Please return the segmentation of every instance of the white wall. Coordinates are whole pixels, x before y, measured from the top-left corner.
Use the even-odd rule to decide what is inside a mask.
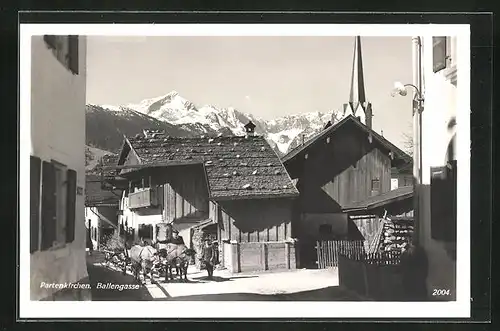
[[[54,160],[61,162],[77,172],[77,187],[85,188],[85,159],[84,155],[85,135],[86,75],[86,42],[84,37],[79,37],[79,75],[74,75],[59,62],[47,47],[42,36],[32,37],[31,71],[31,154],[47,161]],[[30,268],[31,286],[31,300],[38,300],[50,295],[57,290],[45,289],[40,289],[41,281],[59,283],[76,282],[88,276],[86,266],[85,248],[86,244],[86,231],[84,215],[84,195],[76,195],[75,241],[55,250],[38,251],[31,254]]]
[[[449,132],[447,126],[451,117],[457,115],[457,90],[447,77],[447,68],[434,74],[432,65],[433,61],[432,50],[432,38],[423,38],[423,61],[424,70],[423,74],[425,85],[424,95],[425,99],[422,121],[422,186],[418,187],[420,198],[420,220],[419,237],[420,241],[427,251],[429,262],[428,289],[450,289],[452,292],[456,285],[456,278],[455,273],[456,263],[450,258],[446,252],[444,243],[431,239],[431,217],[430,194],[430,167],[446,165],[446,151],[453,132]],[[456,62],[456,38],[452,43],[452,60]],[[450,300],[450,297],[435,297],[431,299]]]
[[[142,214],[151,211],[151,210],[141,212],[141,210],[130,210],[128,207],[128,197],[126,197],[124,191],[120,204],[120,208],[123,208],[123,216],[121,218],[120,223],[123,219],[123,222],[127,221],[127,226],[135,229],[135,239],[138,239],[138,230],[140,224],[153,225],[153,232],[155,231],[154,226],[159,223],[163,222],[163,216],[162,211],[159,207],[157,210],[152,210],[152,214]],[[155,238],[155,233],[152,234]]]

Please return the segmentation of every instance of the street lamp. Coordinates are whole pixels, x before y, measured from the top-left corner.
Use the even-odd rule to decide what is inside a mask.
[[[419,89],[415,85],[411,84],[404,84],[400,82],[395,82],[393,91],[391,92],[391,96],[395,97],[397,95],[406,96],[407,94],[407,87],[411,87],[415,89],[416,93],[414,100],[418,102],[422,102],[425,100],[424,99]]]

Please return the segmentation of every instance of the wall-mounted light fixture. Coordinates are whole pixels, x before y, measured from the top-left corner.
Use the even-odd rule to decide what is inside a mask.
[[[421,102],[425,101],[421,92],[415,85],[411,84],[404,84],[400,82],[395,82],[393,91],[391,92],[391,96],[394,97],[397,95],[406,96],[407,94],[407,87],[411,87],[415,89],[416,93],[415,100]]]

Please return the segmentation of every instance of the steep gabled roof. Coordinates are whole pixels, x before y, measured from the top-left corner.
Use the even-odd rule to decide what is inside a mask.
[[[307,152],[310,148],[318,143],[323,138],[334,132],[347,123],[354,123],[356,128],[372,135],[373,139],[389,150],[393,152],[395,158],[403,159],[406,163],[412,161],[411,157],[389,141],[362,123],[351,114],[335,124],[325,129],[312,138],[307,141],[302,145],[299,146],[291,151],[282,158],[282,162],[285,164],[289,162],[299,155]]]
[[[102,170],[107,168],[108,167],[113,166],[117,164],[119,156],[120,155],[112,154],[108,154],[103,156],[94,168],[86,172],[87,174],[98,175],[100,176],[102,171],[102,175],[105,177],[113,176],[114,174],[112,170]]]
[[[205,170],[208,182],[210,198],[215,200],[232,199],[291,197],[298,196],[298,192],[279,158],[263,137],[259,136],[196,138],[177,138],[164,136],[153,138],[136,137],[127,139],[123,149],[131,148],[131,152],[136,154],[141,166],[152,166],[159,165],[166,166],[170,164],[181,165],[201,164]],[[122,153],[120,164],[125,155]]]

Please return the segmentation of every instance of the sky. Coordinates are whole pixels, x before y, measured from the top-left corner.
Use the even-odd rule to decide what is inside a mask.
[[[183,97],[199,106],[210,104],[220,107],[232,107],[264,119],[271,119],[286,115],[317,111],[325,112],[340,111],[344,103],[348,103],[355,37],[193,37],[143,37],[89,36],[87,40],[87,103],[117,105],[138,103],[142,100],[164,95],[175,89]],[[405,97],[392,97],[390,93],[394,86],[394,82],[412,83],[412,46],[411,37],[361,37],[366,96],[373,106],[373,129],[400,147],[404,149],[404,133],[411,134],[411,92]]]

